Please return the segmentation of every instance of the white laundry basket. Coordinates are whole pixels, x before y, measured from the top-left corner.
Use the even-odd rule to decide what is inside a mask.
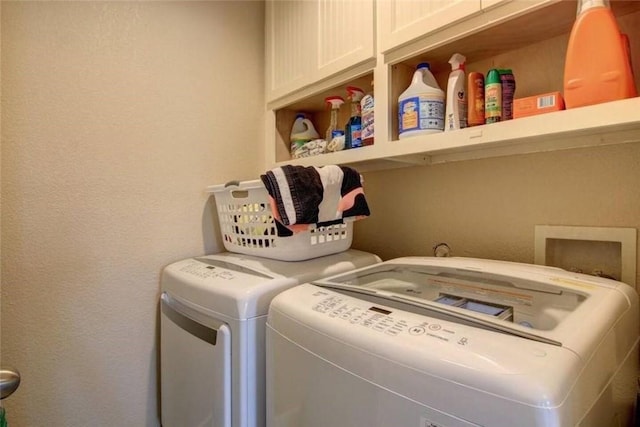
[[[207,191],[214,194],[224,245],[227,251],[286,261],[297,261],[309,259],[344,251],[350,248],[353,236],[353,223],[349,222],[322,227],[318,227],[286,237],[278,237],[275,221],[271,211],[268,199],[268,193],[261,180],[235,182],[207,187]]]

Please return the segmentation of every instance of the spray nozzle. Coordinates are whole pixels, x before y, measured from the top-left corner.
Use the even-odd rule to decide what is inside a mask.
[[[325,102],[332,107],[330,108],[332,109],[339,109],[342,104],[344,103],[344,99],[342,97],[338,96],[332,96],[325,98]]]
[[[464,66],[466,61],[466,57],[458,53],[454,53],[450,59],[449,62],[451,65],[453,71],[460,69],[464,69]]]
[[[364,95],[364,91],[361,89],[357,87],[353,86],[347,86],[348,99],[349,99],[353,102],[359,102],[362,98]]]

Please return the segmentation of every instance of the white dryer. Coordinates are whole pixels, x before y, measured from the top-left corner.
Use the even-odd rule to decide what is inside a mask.
[[[636,395],[639,329],[638,297],[635,290],[622,283],[548,267],[476,259],[415,257],[397,259],[284,291],[272,301],[267,322],[267,427],[366,427],[624,427],[632,424]]]
[[[265,322],[270,300],[280,292],[298,284],[380,262],[377,256],[357,250],[349,250],[341,253],[299,262],[286,262],[231,253],[224,253],[188,259],[171,264],[164,269],[161,280],[161,418],[163,427],[256,427],[265,425]]]

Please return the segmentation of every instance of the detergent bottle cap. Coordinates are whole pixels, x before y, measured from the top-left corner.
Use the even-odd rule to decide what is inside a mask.
[[[304,119],[305,117],[305,115],[301,113],[297,113],[295,119]]]
[[[609,8],[609,0],[579,0],[578,3],[577,15],[579,15],[587,10],[592,8],[605,7]]]
[[[465,63],[466,61],[466,57],[461,54],[457,53],[454,53],[450,59],[449,61],[450,65],[451,63],[452,71],[459,70],[464,70]]]
[[[419,63],[416,68],[419,69],[425,68],[430,69],[430,64],[427,62],[421,62],[423,63]]]
[[[342,97],[338,96],[331,96],[326,98],[325,97],[325,102],[332,107],[330,108],[332,109],[337,109],[344,103],[344,99]]]
[[[500,78],[500,74],[498,70],[499,69],[492,69],[488,71],[488,72],[485,79],[485,85],[500,83],[501,82]]]

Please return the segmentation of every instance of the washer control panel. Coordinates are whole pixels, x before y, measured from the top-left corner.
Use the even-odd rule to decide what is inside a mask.
[[[313,304],[313,310],[328,317],[337,319],[393,337],[402,335],[420,338],[436,339],[445,342],[450,342],[464,347],[470,343],[470,339],[464,333],[453,328],[450,322],[443,322],[437,319],[391,309],[370,304],[366,301],[334,294],[324,291],[319,291],[313,295],[321,298]]]
[[[181,267],[179,271],[188,274],[204,279],[216,278],[228,280],[234,279],[235,275],[233,271],[223,268],[208,264],[195,260],[191,260],[185,263],[185,265]]]
[[[245,266],[226,261],[212,258],[200,257],[185,260],[181,262],[178,271],[204,280],[215,279],[229,280],[240,279],[244,281],[251,280],[263,281],[273,279],[274,277],[263,272],[257,271]]]

